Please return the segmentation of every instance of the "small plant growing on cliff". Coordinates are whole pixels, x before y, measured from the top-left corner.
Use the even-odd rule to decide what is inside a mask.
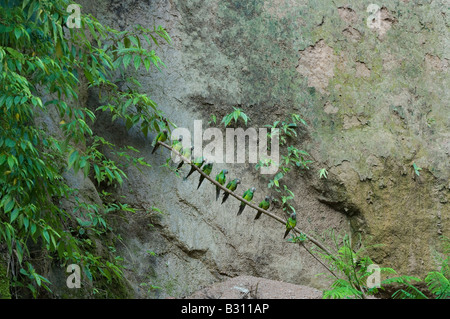
[[[443,246],[443,250],[444,258],[438,257],[441,261],[440,270],[436,271],[429,272],[425,279],[425,283],[426,283],[430,292],[435,295],[437,299],[446,299],[450,298],[450,238],[442,236]]]
[[[427,286],[429,293],[437,299],[446,299],[450,298],[450,238],[442,236],[444,258],[437,256],[441,263],[439,271],[432,271],[427,274],[424,281]],[[428,299],[428,297],[421,291],[409,283],[401,281],[396,281],[396,283],[402,284],[403,287],[397,290],[392,296],[393,298],[400,299]],[[420,282],[420,279],[416,278],[414,279]]]
[[[288,242],[297,243],[303,243],[307,241],[307,237],[306,235],[301,233],[302,234],[296,235],[292,234],[291,236],[292,237],[288,239]]]
[[[271,179],[267,185],[269,189],[272,189],[279,193],[279,198],[273,198],[272,200],[276,203],[280,203],[283,210],[286,211],[291,211],[295,208],[291,205],[294,201],[295,195],[283,181],[287,181],[288,177],[281,181],[290,171],[298,169],[309,169],[308,165],[314,161],[307,159],[311,156],[306,151],[299,149],[293,145],[289,145],[287,142],[292,140],[293,141],[298,137],[297,132],[298,124],[308,125],[298,114],[293,113],[289,118],[283,121],[276,120],[273,124],[264,126],[271,129],[267,134],[268,138],[272,138],[272,129],[277,129],[275,134],[279,134],[280,145],[284,147],[285,151],[280,160],[279,167],[279,172]],[[260,161],[255,168],[258,169],[262,164]]]
[[[143,282],[142,284],[141,282],[139,286],[147,289],[147,296],[151,297],[153,293],[157,290],[162,290],[162,287],[148,283]]]
[[[327,179],[328,172],[327,171],[325,168],[323,168],[319,170],[319,177],[320,179],[324,178]]]
[[[301,123],[306,126],[307,125],[304,119],[301,118],[300,115],[294,113],[292,114],[291,115],[291,120],[287,119],[283,121],[278,120],[276,121],[271,125],[265,125],[265,127],[273,129],[278,128],[282,134],[280,136],[280,144],[285,146],[286,142],[287,144],[288,138],[293,138],[297,137],[296,127],[297,128],[299,123]],[[267,132],[269,139],[271,136],[271,132]]]
[[[217,120],[216,116],[213,114],[212,114],[210,118],[210,122],[209,120],[208,125],[210,125],[212,123],[216,124]]]
[[[226,128],[231,122],[234,118],[235,123],[238,123],[238,120],[241,119],[244,121],[245,125],[246,126],[247,126],[247,122],[251,119],[239,108],[233,107],[234,111],[230,113],[223,117],[221,124],[225,124],[224,125]]]
[[[418,167],[416,163],[414,163],[412,164],[415,174],[418,176],[420,176],[420,171],[423,169],[419,167]]]
[[[257,164],[255,166],[255,170],[257,170],[262,167],[267,167],[271,165],[276,165],[277,163],[271,159],[259,159]]]
[[[366,255],[368,250],[361,245],[359,249],[355,250],[349,235],[346,234],[341,238],[332,232],[331,236],[335,246],[336,252],[333,256],[319,252],[318,253],[321,257],[328,262],[333,273],[337,274],[333,283],[331,284],[330,289],[325,290],[323,294],[323,299],[339,299],[343,298],[358,299],[365,299],[369,295],[375,295],[378,291],[378,287],[369,287],[367,280],[372,273],[369,269],[370,265],[374,264],[370,257]],[[396,272],[391,268],[387,268],[379,267],[380,274],[395,274]],[[389,283],[385,280],[380,282],[382,290],[383,285]]]

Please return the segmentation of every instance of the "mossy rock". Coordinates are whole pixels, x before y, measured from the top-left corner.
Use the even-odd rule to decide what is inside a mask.
[[[3,260],[0,258],[0,299],[11,299],[10,288],[10,284],[9,280],[7,276],[7,269],[5,264]]]

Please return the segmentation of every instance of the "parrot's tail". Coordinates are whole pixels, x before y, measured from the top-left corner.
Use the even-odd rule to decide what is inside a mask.
[[[152,152],[152,154],[158,149],[159,145],[160,144],[156,144],[153,149]]]
[[[184,180],[188,180],[186,179],[193,173],[195,169],[192,167],[190,171],[186,177],[185,176]]]
[[[241,203],[237,216],[238,216],[242,213],[245,207],[245,204],[242,205]]]
[[[260,212],[259,211],[256,215],[254,220],[255,220],[259,219],[262,213]]]
[[[222,204],[226,201],[229,195],[229,193],[224,193],[223,199],[221,203]]]
[[[202,177],[201,175],[197,189],[199,189],[199,188],[201,185],[204,179],[203,175]]]
[[[291,229],[288,228],[285,233],[283,239],[286,238],[286,237],[289,233]]]
[[[216,202],[218,200],[220,193],[220,188],[216,186]]]

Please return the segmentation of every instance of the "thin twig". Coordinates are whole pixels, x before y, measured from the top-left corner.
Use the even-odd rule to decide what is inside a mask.
[[[339,279],[339,277],[328,267],[319,259],[305,246],[303,242],[299,244],[315,259],[325,268],[337,279]]]
[[[301,246],[315,259],[325,268],[337,279],[339,279],[339,277],[326,265],[319,259],[305,246],[303,241],[302,241],[298,243]],[[297,232],[295,228],[293,231],[296,236],[297,234]]]

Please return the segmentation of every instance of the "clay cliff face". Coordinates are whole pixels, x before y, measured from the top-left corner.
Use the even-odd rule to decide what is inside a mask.
[[[168,67],[161,72],[129,74],[137,76],[144,85],[143,90],[151,95],[170,119],[179,126],[193,130],[193,120],[203,120],[205,129],[212,113],[220,119],[235,106],[241,107],[251,118],[250,126],[257,128],[295,113],[300,114],[309,124],[297,141],[298,146],[308,151],[315,160],[308,172],[291,174],[294,180],[299,226],[309,233],[320,233],[332,229],[360,233],[367,243],[380,243],[385,245],[372,251],[374,262],[397,269],[400,273],[420,276],[435,268],[434,253],[440,249],[438,235],[449,235],[450,120],[449,93],[449,13],[444,1],[386,1],[377,5],[371,1],[301,1],[279,0],[255,1],[182,1],[131,1],[81,1],[83,11],[92,13],[103,23],[123,29],[135,24],[147,26],[162,24],[174,40],[173,47],[163,46],[160,56]],[[137,147],[153,167],[142,171],[128,169],[129,180],[118,192],[126,202],[145,208],[156,206],[163,212],[150,218],[143,215],[129,216],[129,222],[116,225],[125,245],[119,248],[127,263],[127,276],[137,296],[187,295],[205,285],[232,276],[245,274],[322,288],[326,283],[314,275],[325,271],[309,255],[281,239],[284,227],[266,218],[254,223],[254,212],[248,209],[237,219],[238,202],[230,198],[226,206],[214,201],[214,187],[206,183],[196,192],[197,174],[184,182],[159,166],[164,163],[168,152],[151,155],[151,136],[147,140],[134,130],[130,132],[106,118],[99,118],[96,132],[119,144],[126,143]],[[271,192],[267,187],[268,178],[259,178],[253,164],[216,164],[213,175],[225,167],[230,171],[228,178],[241,177],[244,182],[237,191],[256,186],[255,202]],[[141,283],[151,283],[162,288],[149,292],[139,288]],[[329,173],[328,179],[319,179],[316,171],[325,167]],[[89,105],[96,105],[95,93],[86,97]],[[413,163],[421,168],[418,175],[414,172]]]

